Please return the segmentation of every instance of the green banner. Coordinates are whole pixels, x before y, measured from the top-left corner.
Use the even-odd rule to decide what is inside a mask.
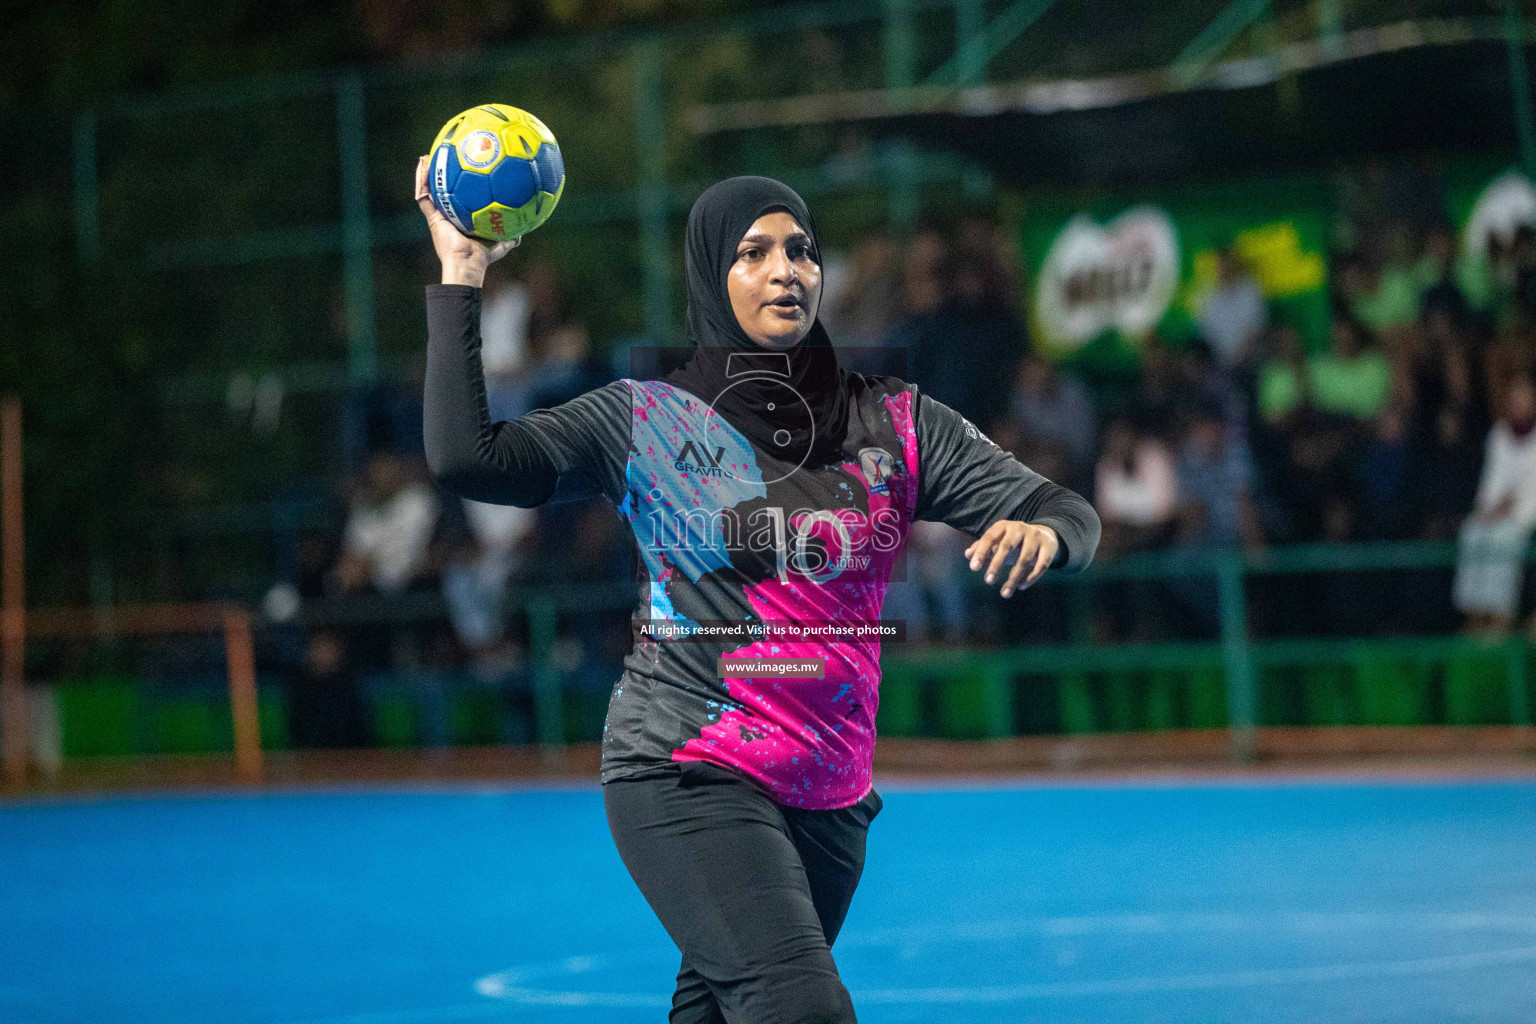
[[[1052,358],[1090,371],[1123,372],[1135,367],[1144,340],[1155,330],[1170,344],[1181,345],[1195,332],[1194,318],[1217,278],[1217,253],[1229,244],[1237,249],[1267,298],[1272,319],[1295,324],[1310,347],[1326,345],[1328,332],[1327,263],[1331,205],[1326,185],[1316,177],[1293,177],[1186,187],[1141,193],[1060,198],[1032,204],[1021,219],[1022,250],[1029,269],[1027,303],[1037,348]]]

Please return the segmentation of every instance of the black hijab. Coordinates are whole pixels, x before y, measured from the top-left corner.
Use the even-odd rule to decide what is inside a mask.
[[[742,236],[761,215],[779,209],[792,215],[809,236],[818,264],[820,260],[813,223],[801,198],[786,185],[767,177],[743,176],[723,180],[703,192],[691,209],[686,234],[687,336],[696,348],[687,362],[665,379],[706,401],[730,424],[763,450],[795,465],[812,458],[831,460],[844,439],[847,417],[844,377],[830,339],[818,317],[795,347],[773,353],[751,341],[732,311],[726,281]]]

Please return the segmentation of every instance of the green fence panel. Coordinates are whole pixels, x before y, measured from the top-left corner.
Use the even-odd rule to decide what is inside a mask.
[[[1076,673],[1070,673],[1060,676],[1060,708],[1062,732],[1066,734],[1083,734],[1095,732],[1098,728],[1098,720],[1087,675]]]
[[[1306,719],[1304,724],[1319,726],[1337,726],[1357,724],[1359,719],[1353,674],[1348,667],[1341,665],[1315,665],[1304,670]]]
[[[1304,693],[1304,681],[1299,671],[1293,667],[1281,665],[1262,666],[1258,673],[1259,724],[1263,726],[1289,726],[1305,724]]]
[[[1355,666],[1361,717],[1365,725],[1408,726],[1425,724],[1427,718],[1428,701],[1432,680],[1432,666],[1421,662],[1404,662],[1368,657],[1363,659]]]
[[[1445,702],[1447,723],[1455,725],[1491,724],[1507,722],[1509,709],[1508,681],[1504,653],[1498,650],[1487,653],[1468,654],[1451,658],[1446,667],[1445,680]]]
[[[910,672],[889,670],[883,673],[879,689],[879,700],[876,721],[878,735],[898,737],[917,736],[920,730],[922,713],[920,685]]]
[[[257,709],[261,743],[264,750],[285,750],[291,748],[286,693],[281,686],[258,687],[258,705]]]
[[[942,737],[958,739],[980,739],[989,736],[991,703],[988,698],[987,676],[985,672],[966,671],[949,674],[937,680],[939,699],[940,730]]]
[[[567,691],[563,694],[562,715],[565,741],[570,742],[590,742],[600,739],[607,708],[608,695],[589,694]]]
[[[1134,674],[1122,671],[1112,671],[1099,674],[1098,687],[1103,712],[1100,718],[1107,732],[1128,732],[1137,729],[1136,700]]]
[[[405,748],[417,745],[418,737],[415,706],[408,696],[400,693],[378,695],[373,705],[373,732],[377,746],[388,748]]]
[[[139,685],[136,681],[123,677],[103,676],[64,682],[57,689],[62,753],[64,757],[126,756],[138,753]]]
[[[150,734],[154,752],[170,754],[199,754],[232,750],[232,726],[228,701],[209,694],[175,696],[156,702],[150,714]]]
[[[490,745],[500,742],[502,708],[499,696],[493,692],[458,692],[450,697],[449,716],[450,734],[455,745]]]
[[[1228,723],[1226,682],[1223,669],[1207,667],[1193,670],[1189,675],[1189,727],[1199,729],[1225,728]]]
[[[1178,704],[1178,695],[1183,686],[1177,674],[1169,672],[1153,672],[1146,678],[1146,690],[1144,728],[1153,731],[1163,731],[1177,728],[1181,725]]]

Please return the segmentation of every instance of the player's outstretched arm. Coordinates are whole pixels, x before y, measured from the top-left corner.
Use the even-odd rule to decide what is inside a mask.
[[[1015,566],[1000,583],[1005,598],[1035,582],[1050,568],[1073,573],[1090,564],[1100,539],[1101,522],[1090,504],[1077,493],[1054,483],[1020,463],[1012,454],[1003,450],[955,410],[919,392],[916,416],[920,474],[917,519],[943,521],[978,539],[963,552],[972,570],[985,571],[987,584],[995,584],[1010,560]]]
[[[517,245],[515,239],[491,245],[461,234],[435,207],[425,193],[427,162],[424,157],[417,167],[416,194],[443,268],[441,284],[427,285],[428,350],[424,402],[425,449],[428,462],[439,485],[468,499],[526,507],[602,495],[617,503],[628,489],[624,476],[631,431],[631,398],[626,384],[616,381],[553,407],[535,410],[513,421],[491,422],[481,362],[481,288],[487,267]]]

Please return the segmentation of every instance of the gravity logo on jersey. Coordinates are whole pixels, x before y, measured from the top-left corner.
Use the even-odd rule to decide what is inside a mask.
[[[501,152],[500,142],[495,134],[484,130],[477,130],[468,134],[460,144],[460,158],[465,165],[477,169],[483,169],[495,163]]]
[[[685,442],[674,463],[674,468],[681,472],[691,473],[698,476],[726,476],[726,471],[720,467],[720,462],[724,455],[725,450],[724,446],[719,446],[712,455],[706,451],[702,456],[694,441],[690,440]]]
[[[868,447],[860,450],[858,454],[860,470],[872,494],[888,494],[888,482],[895,473],[896,462],[890,453],[881,447]]]

